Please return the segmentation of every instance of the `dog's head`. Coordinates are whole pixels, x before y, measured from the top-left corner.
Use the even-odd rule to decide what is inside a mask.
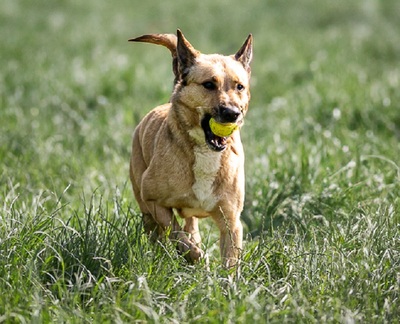
[[[215,54],[208,55],[200,53],[186,40],[179,29],[176,36],[169,34],[160,34],[146,35],[130,40],[164,45],[171,51],[173,59],[173,71],[175,75],[175,87],[171,101],[181,107],[185,107],[187,115],[183,122],[190,128],[201,127],[204,133],[204,138],[211,150],[220,151],[225,150],[227,143],[227,138],[214,135],[209,125],[209,121],[213,117],[219,124],[235,123],[240,127],[247,111],[250,98],[249,84],[251,71],[250,64],[252,57],[252,35],[248,36],[241,48],[234,55],[226,56]]]

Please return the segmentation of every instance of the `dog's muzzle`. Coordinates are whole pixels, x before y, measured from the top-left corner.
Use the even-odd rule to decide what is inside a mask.
[[[215,116],[210,114],[206,114],[201,121],[201,125],[203,129],[205,136],[205,140],[208,146],[213,150],[219,152],[223,151],[226,147],[228,137],[221,137],[216,135],[212,132],[209,124],[212,116],[217,122],[222,123],[233,123],[237,122],[242,112],[238,108],[234,107],[219,106],[216,110]]]

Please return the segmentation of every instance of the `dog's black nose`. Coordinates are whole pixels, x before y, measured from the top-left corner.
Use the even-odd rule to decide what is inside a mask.
[[[224,123],[228,123],[235,122],[241,113],[239,109],[235,107],[231,107],[221,106],[219,108],[219,117],[220,121]]]

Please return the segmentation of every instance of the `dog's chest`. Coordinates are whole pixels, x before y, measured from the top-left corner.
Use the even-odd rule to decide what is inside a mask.
[[[193,167],[194,179],[194,183],[192,189],[199,203],[199,207],[207,211],[211,211],[215,206],[218,200],[214,193],[213,186],[221,165],[221,153],[212,151],[205,145],[203,146],[198,146],[194,148],[195,162]]]

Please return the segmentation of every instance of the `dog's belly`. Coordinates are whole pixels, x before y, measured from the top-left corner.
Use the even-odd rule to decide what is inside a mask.
[[[200,208],[182,208],[178,210],[179,215],[183,218],[195,217],[200,218],[205,218],[210,216],[210,214],[204,210]]]

